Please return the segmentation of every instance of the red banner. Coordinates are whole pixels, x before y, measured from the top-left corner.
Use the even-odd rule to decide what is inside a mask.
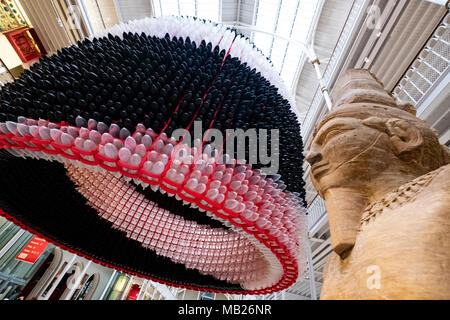
[[[30,263],[35,263],[39,257],[48,245],[48,242],[44,239],[34,236],[31,240],[21,251],[16,257],[16,259],[22,261]]]
[[[127,300],[137,300],[138,295],[140,291],[140,286],[137,284],[133,284],[126,299]]]

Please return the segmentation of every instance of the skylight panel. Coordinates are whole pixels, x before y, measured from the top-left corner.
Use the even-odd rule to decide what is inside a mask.
[[[200,18],[209,20],[217,22],[221,20],[219,16],[220,6],[219,0],[197,0],[197,16]]]
[[[257,29],[276,34],[287,39],[293,39],[300,42],[306,42],[309,31],[310,31],[318,1],[316,0],[281,0],[277,1],[269,0],[257,0],[257,12],[255,26]],[[255,44],[271,61],[280,74],[288,88],[292,88],[296,71],[302,55],[302,47],[298,44],[281,39],[281,38],[259,32],[254,32],[252,39]]]
[[[161,1],[161,5],[162,13],[163,16],[172,15],[180,15],[178,4],[178,0],[163,0],[165,1]]]
[[[286,52],[282,67],[281,76],[285,82],[288,87],[293,85],[295,79],[294,78],[297,67],[299,63],[299,59],[302,53],[302,47],[298,44],[294,43],[290,43]]]
[[[152,2],[151,2],[153,6],[153,16],[159,16],[163,15],[161,13],[161,4],[160,0],[152,0]]]
[[[276,69],[280,71],[282,67],[282,64],[288,43],[287,41],[279,38],[275,38],[272,44],[271,59],[273,64]]]
[[[270,32],[274,32],[276,27],[278,13],[280,6],[281,1],[265,0],[260,0],[258,6],[257,13],[256,26],[258,29]]]
[[[186,16],[196,16],[196,1],[194,0],[182,0],[180,1],[179,2],[181,15]]]
[[[283,0],[279,15],[278,22],[278,24],[276,28],[276,33],[278,34],[285,35],[289,35],[291,31],[294,20],[296,15],[296,11],[298,3],[298,0]]]
[[[317,4],[315,0],[301,0],[299,4],[297,15],[298,16],[293,27],[292,32],[292,38],[298,41],[302,42],[306,41],[307,36],[311,25],[313,21],[313,19]]]
[[[194,16],[203,19],[210,20],[216,22],[220,22],[220,0],[153,0],[154,10],[154,16],[165,16],[169,15],[182,16]]]
[[[270,52],[273,36],[262,33],[255,33],[253,39],[253,41],[257,47],[257,48],[261,50],[263,54],[267,57],[270,57]]]

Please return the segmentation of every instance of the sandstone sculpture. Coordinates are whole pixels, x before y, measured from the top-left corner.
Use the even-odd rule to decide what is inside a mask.
[[[314,186],[326,201],[333,251],[325,267],[321,299],[450,299],[450,154],[448,148],[439,144],[436,133],[426,122],[417,118],[411,105],[398,103],[377,78],[367,70],[355,69],[346,72],[339,80],[333,94],[334,108],[316,128],[307,159],[311,166],[311,176]]]

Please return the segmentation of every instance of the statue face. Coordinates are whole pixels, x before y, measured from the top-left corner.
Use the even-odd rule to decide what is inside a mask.
[[[306,158],[311,166],[311,175],[313,183],[318,191],[323,195],[328,189],[338,187],[348,187],[365,188],[367,185],[376,175],[385,170],[388,163],[392,163],[392,158],[395,158],[393,149],[388,135],[385,131],[364,125],[364,120],[353,117],[348,113],[344,114],[337,110],[322,123],[313,139],[310,150]]]

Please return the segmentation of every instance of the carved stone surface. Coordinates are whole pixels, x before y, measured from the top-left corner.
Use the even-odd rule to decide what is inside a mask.
[[[450,299],[450,154],[448,148],[439,144],[436,133],[426,122],[417,118],[411,105],[398,103],[377,78],[367,70],[354,69],[348,71],[338,80],[334,92],[334,109],[328,113],[316,128],[307,158],[311,166],[311,178],[316,189],[326,202],[333,251],[324,269],[324,282],[321,294],[321,299]]]

